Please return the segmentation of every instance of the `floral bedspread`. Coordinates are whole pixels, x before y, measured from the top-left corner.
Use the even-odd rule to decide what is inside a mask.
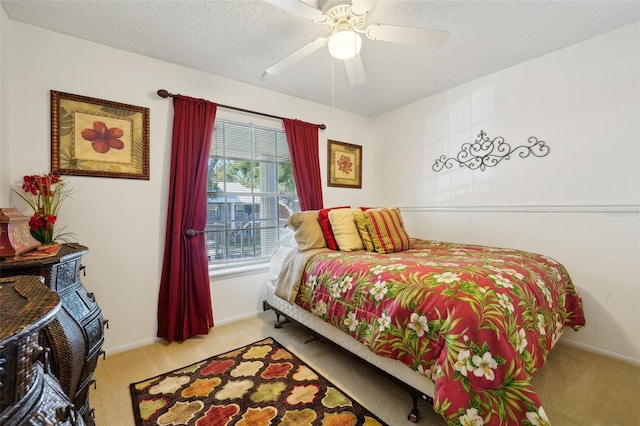
[[[397,359],[433,380],[435,384],[434,408],[451,425],[543,425],[549,422],[540,401],[530,383],[530,378],[545,362],[548,354],[566,325],[576,330],[585,324],[581,300],[565,267],[547,256],[517,250],[414,239],[414,249],[386,255],[364,252],[323,252],[314,256],[306,265],[296,303],[356,338],[376,354]]]

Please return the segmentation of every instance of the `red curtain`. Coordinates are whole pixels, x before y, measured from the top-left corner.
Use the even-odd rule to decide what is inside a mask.
[[[181,341],[195,335],[206,334],[213,325],[213,318],[205,238],[205,234],[201,232],[205,229],[207,217],[206,188],[209,156],[217,104],[204,100],[179,95],[173,99],[174,115],[169,194],[163,266],[160,286],[157,317],[158,321],[157,337],[165,338],[170,342],[176,340]]]
[[[284,125],[292,164],[293,172],[301,210],[314,210],[323,208],[322,185],[320,170],[318,139],[318,125],[284,118]]]

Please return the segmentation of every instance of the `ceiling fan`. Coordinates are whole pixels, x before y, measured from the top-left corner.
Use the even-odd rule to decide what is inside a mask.
[[[360,55],[362,41],[361,34],[372,40],[376,40],[425,47],[438,48],[444,45],[449,35],[447,31],[413,27],[409,27],[374,23],[366,25],[367,16],[378,0],[314,0],[317,8],[302,0],[263,0],[266,2],[299,16],[323,25],[330,34],[328,37],[316,38],[269,67],[264,73],[263,77],[279,73],[308,56],[319,49],[327,46],[331,55],[337,59],[344,60],[345,66],[351,87],[361,86],[366,83],[366,75]]]

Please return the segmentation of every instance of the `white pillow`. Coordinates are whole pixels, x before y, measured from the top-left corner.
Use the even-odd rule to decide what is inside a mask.
[[[283,228],[280,232],[279,246],[284,247],[298,248],[298,244],[295,238],[295,233],[289,228]]]
[[[331,226],[333,232],[340,251],[351,251],[364,249],[364,247],[358,231],[353,213],[353,209],[334,209],[329,211],[329,219]]]
[[[275,282],[278,278],[283,264],[286,257],[294,248],[286,246],[281,246],[276,250],[271,258],[270,262],[269,275],[269,280]]]

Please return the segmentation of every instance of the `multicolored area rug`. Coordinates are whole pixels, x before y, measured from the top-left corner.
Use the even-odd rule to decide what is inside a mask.
[[[286,425],[294,426],[310,425],[344,426],[361,425],[386,425],[382,421],[311,368],[273,339],[268,338],[165,374],[130,385],[135,420],[137,426],[164,425],[222,426],[229,425],[249,426]]]

